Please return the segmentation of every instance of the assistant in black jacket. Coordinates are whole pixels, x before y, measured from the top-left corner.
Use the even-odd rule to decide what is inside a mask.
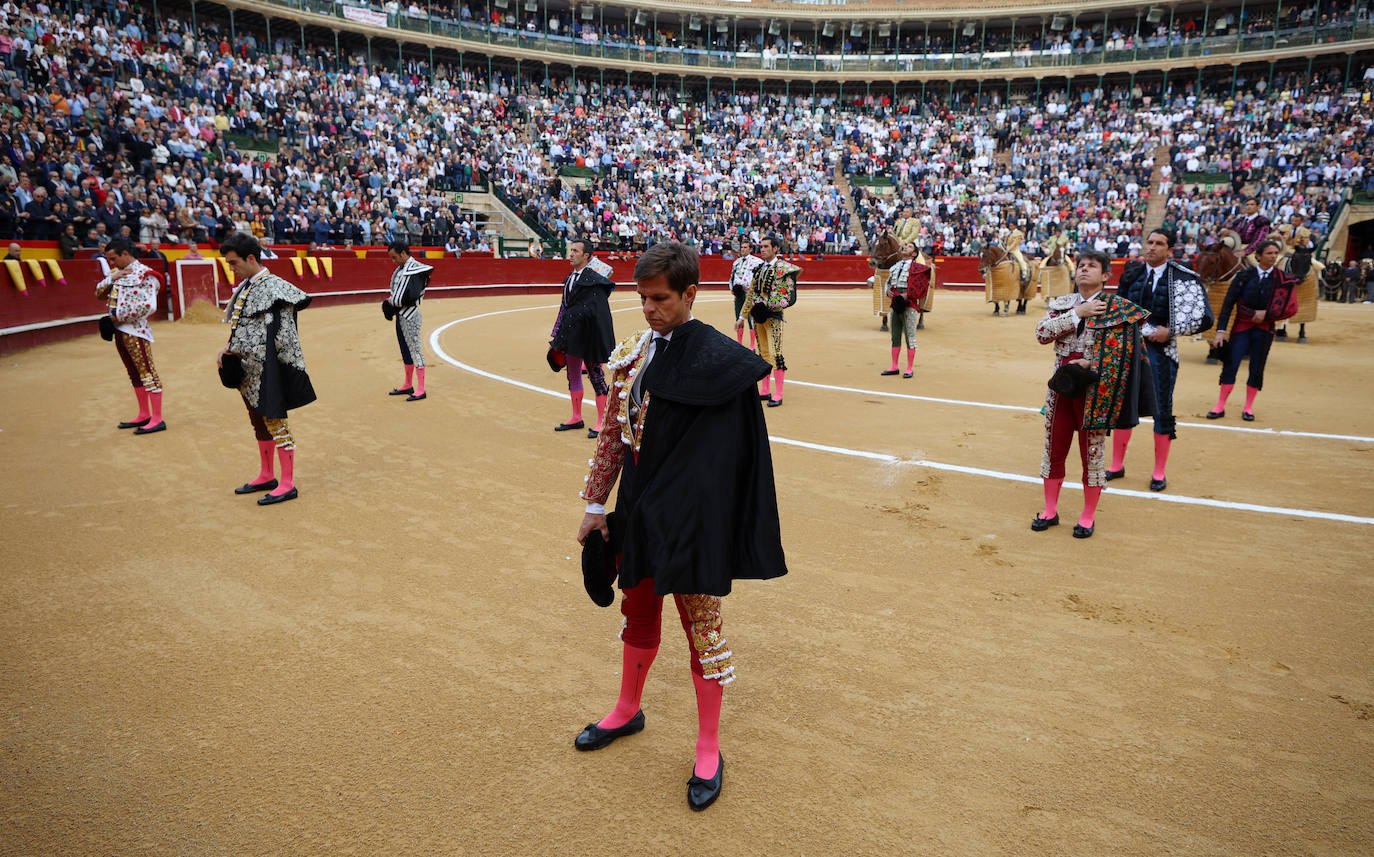
[[[1275,266],[1281,249],[1276,241],[1264,240],[1256,248],[1257,267],[1245,269],[1234,277],[1225,296],[1214,342],[1222,357],[1223,366],[1219,381],[1219,397],[1216,407],[1206,415],[1210,420],[1224,417],[1226,403],[1234,386],[1241,361],[1249,357],[1246,403],[1241,416],[1246,421],[1254,421],[1253,403],[1262,386],[1268,354],[1274,338],[1275,321],[1281,320],[1298,283],[1296,279]],[[1236,314],[1234,329],[1227,331],[1233,309]]]

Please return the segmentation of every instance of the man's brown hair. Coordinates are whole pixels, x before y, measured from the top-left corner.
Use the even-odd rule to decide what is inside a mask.
[[[699,259],[697,251],[693,248],[676,241],[657,243],[643,254],[636,263],[633,275],[634,279],[640,282],[662,275],[666,277],[669,286],[680,295],[685,293],[686,288],[699,282]]]

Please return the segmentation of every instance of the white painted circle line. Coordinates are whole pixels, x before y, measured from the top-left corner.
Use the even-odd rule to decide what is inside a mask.
[[[902,459],[890,454],[826,445],[769,435],[769,442],[827,453],[897,465],[912,466],[1014,482],[1038,485],[1043,481],[1038,477],[920,459]],[[1370,525],[1374,525],[1374,518],[1319,511],[1245,503],[1179,495],[1111,488],[1109,493],[1140,499],[1283,516],[1307,518]],[[486,371],[458,360],[447,353],[439,343],[440,335],[449,328],[462,323],[508,314],[543,309],[557,309],[558,305],[541,306],[493,311],[450,321],[434,329],[429,338],[429,343],[435,354],[449,364],[478,376],[523,389],[561,399],[566,397],[566,391],[553,390]],[[1065,481],[1064,487],[1081,490],[1081,483]]]

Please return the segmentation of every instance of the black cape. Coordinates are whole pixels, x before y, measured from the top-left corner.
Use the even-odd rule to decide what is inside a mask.
[[[311,298],[307,295],[304,300],[293,307],[286,303],[279,303],[273,321],[268,324],[268,343],[262,371],[257,411],[262,417],[274,419],[286,419],[288,411],[310,404],[316,400],[316,393],[307,372],[280,358],[276,346],[277,337],[281,326],[281,314],[288,309],[298,312],[308,306]]]
[[[585,267],[567,298],[558,331],[550,343],[552,348],[579,358],[589,364],[604,364],[615,346],[614,327],[608,299],[615,286],[612,280]]]
[[[628,453],[622,471],[616,511],[625,527],[619,585],[624,590],[652,577],[656,593],[727,595],[736,579],[772,579],[786,574],[769,443],[762,408],[754,385],[772,369],[766,361],[706,324],[693,320],[676,327],[668,350],[651,361],[642,385],[651,398],[638,460]]]

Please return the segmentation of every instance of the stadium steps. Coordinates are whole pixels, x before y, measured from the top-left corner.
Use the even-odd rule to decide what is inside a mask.
[[[865,256],[870,251],[868,239],[861,220],[858,215],[854,202],[852,189],[838,162],[834,169],[832,179],[834,185],[840,193],[849,216],[851,233],[858,237],[860,249]]]
[[[1148,235],[1150,231],[1162,225],[1166,211],[1166,198],[1160,191],[1160,186],[1162,179],[1161,166],[1169,162],[1169,147],[1165,145],[1158,145],[1154,154],[1154,168],[1150,178],[1149,185],[1150,196],[1148,201],[1143,224],[1143,234]]]
[[[474,219],[488,235],[509,240],[542,240],[538,234],[510,210],[498,197],[488,192],[464,192],[447,195],[453,198],[457,198],[463,209],[474,213]]]
[[[1326,249],[1325,258],[1328,264],[1344,264],[1348,248],[1350,225],[1374,219],[1374,205],[1366,204],[1357,204],[1352,201],[1342,206],[1337,218],[1331,225],[1328,233],[1331,237]]]

